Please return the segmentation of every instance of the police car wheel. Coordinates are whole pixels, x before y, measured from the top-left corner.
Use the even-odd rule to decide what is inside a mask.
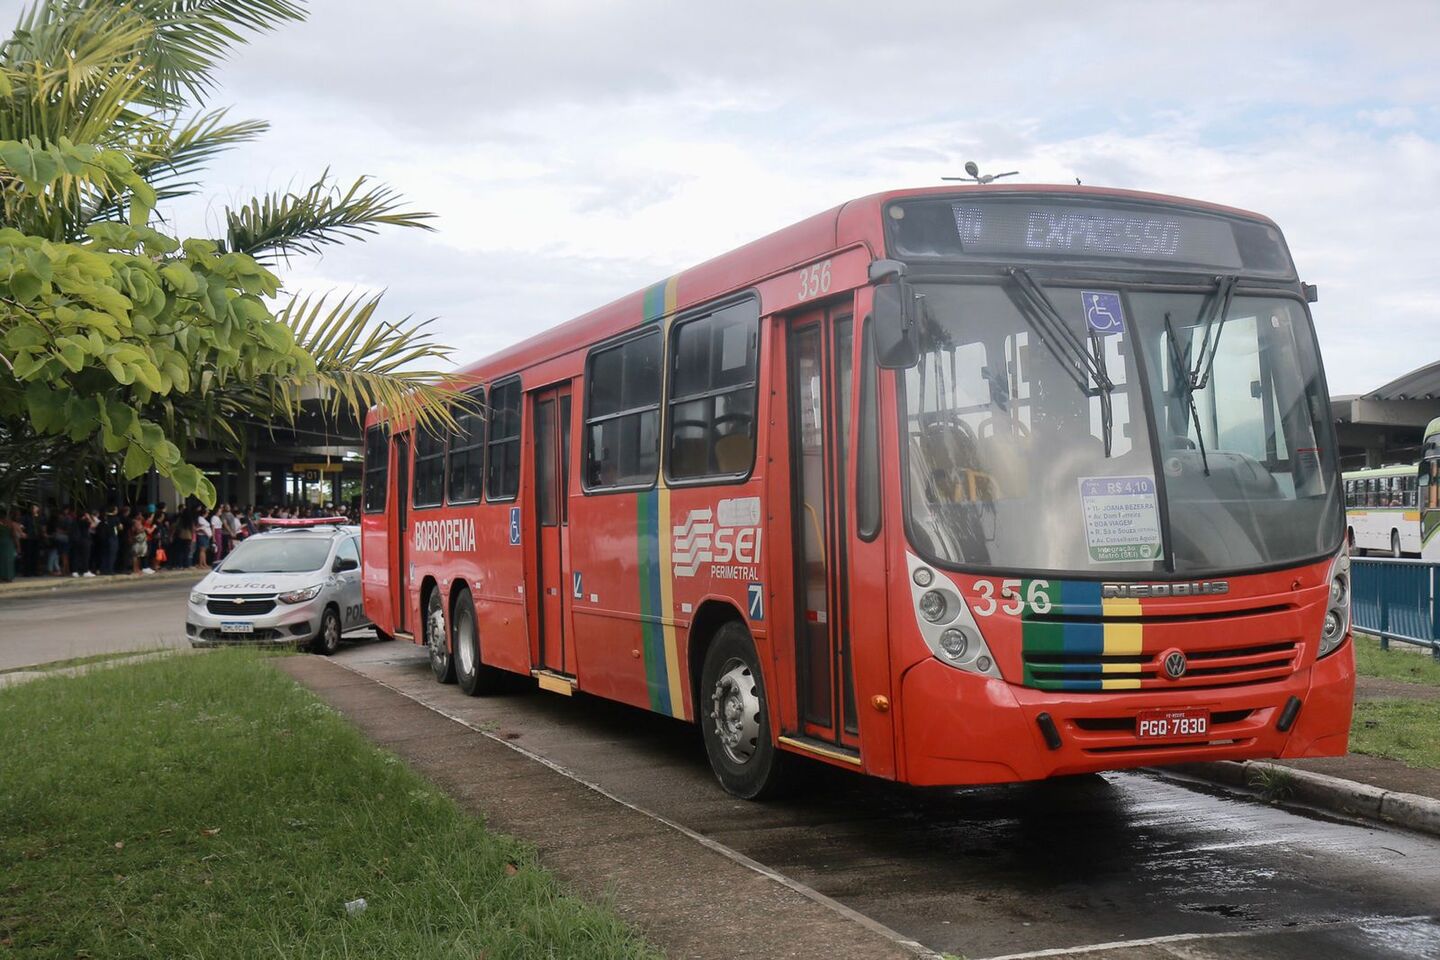
[[[319,630],[311,643],[310,648],[313,653],[325,656],[330,656],[337,652],[340,644],[341,626],[338,614],[333,607],[327,607],[322,615]]]
[[[449,648],[444,612],[439,590],[435,589],[430,592],[425,605],[424,636],[429,655],[431,669],[436,681],[443,684],[455,682],[455,666]]]

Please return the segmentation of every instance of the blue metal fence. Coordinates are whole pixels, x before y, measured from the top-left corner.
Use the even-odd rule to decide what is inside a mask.
[[[1352,595],[1352,614],[1355,630],[1379,636],[1382,647],[1387,648],[1390,640],[1426,646],[1440,660],[1440,599],[1436,589],[1440,584],[1440,563],[1403,559],[1352,558],[1351,563]]]

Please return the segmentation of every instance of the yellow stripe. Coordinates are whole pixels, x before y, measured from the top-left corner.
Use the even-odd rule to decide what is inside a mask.
[[[674,583],[672,553],[673,531],[671,523],[670,494],[662,475],[657,481],[658,491],[661,573],[660,579],[662,631],[666,663],[667,678],[672,715],[680,719],[688,719],[685,703],[685,686],[682,680],[677,634],[672,621],[674,614]],[[666,281],[664,293],[664,316],[660,322],[666,335],[677,306],[678,276],[673,276]]]
[[[1107,598],[1102,600],[1102,613],[1105,619],[1104,626],[1103,651],[1104,655],[1136,655],[1143,651],[1143,625],[1137,622],[1118,622],[1112,618],[1123,617],[1140,617],[1141,605],[1139,599]],[[1120,681],[1105,681],[1106,684]]]
[[[1105,679],[1101,681],[1103,690],[1120,690],[1139,689],[1141,684],[1139,679]]]

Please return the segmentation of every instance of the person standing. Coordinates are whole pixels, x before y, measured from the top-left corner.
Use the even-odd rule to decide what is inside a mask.
[[[123,537],[123,527],[119,524],[115,506],[112,502],[100,517],[96,529],[95,547],[98,572],[104,576],[113,575],[120,541]]]
[[[210,525],[206,509],[201,507],[196,510],[195,521],[195,541],[197,553],[197,564],[202,567],[210,567],[210,546],[212,529]]]
[[[222,517],[223,505],[221,509],[212,510],[209,520],[211,527],[212,553],[213,563],[217,565],[224,555],[225,549],[225,529]]]
[[[14,580],[16,573],[16,564],[17,548],[23,533],[15,511],[0,512],[0,582],[8,583]]]
[[[142,571],[154,573],[150,568],[141,568],[148,551],[147,539],[148,535],[145,522],[140,516],[136,516],[131,519],[129,529],[129,544],[131,567],[132,574],[139,575]]]
[[[41,521],[39,505],[32,503],[28,510],[23,511],[21,517],[22,530],[20,576],[38,576],[40,572],[40,547],[43,534],[43,525]]]
[[[94,577],[91,567],[93,538],[96,522],[94,514],[86,507],[80,511],[76,517],[71,543],[70,571],[72,577]]]

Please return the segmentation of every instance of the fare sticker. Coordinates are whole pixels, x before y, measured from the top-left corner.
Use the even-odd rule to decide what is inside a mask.
[[[1161,556],[1161,536],[1155,479],[1147,476],[1089,477],[1078,478],[1090,560],[1099,563],[1145,561],[1157,559]]]

